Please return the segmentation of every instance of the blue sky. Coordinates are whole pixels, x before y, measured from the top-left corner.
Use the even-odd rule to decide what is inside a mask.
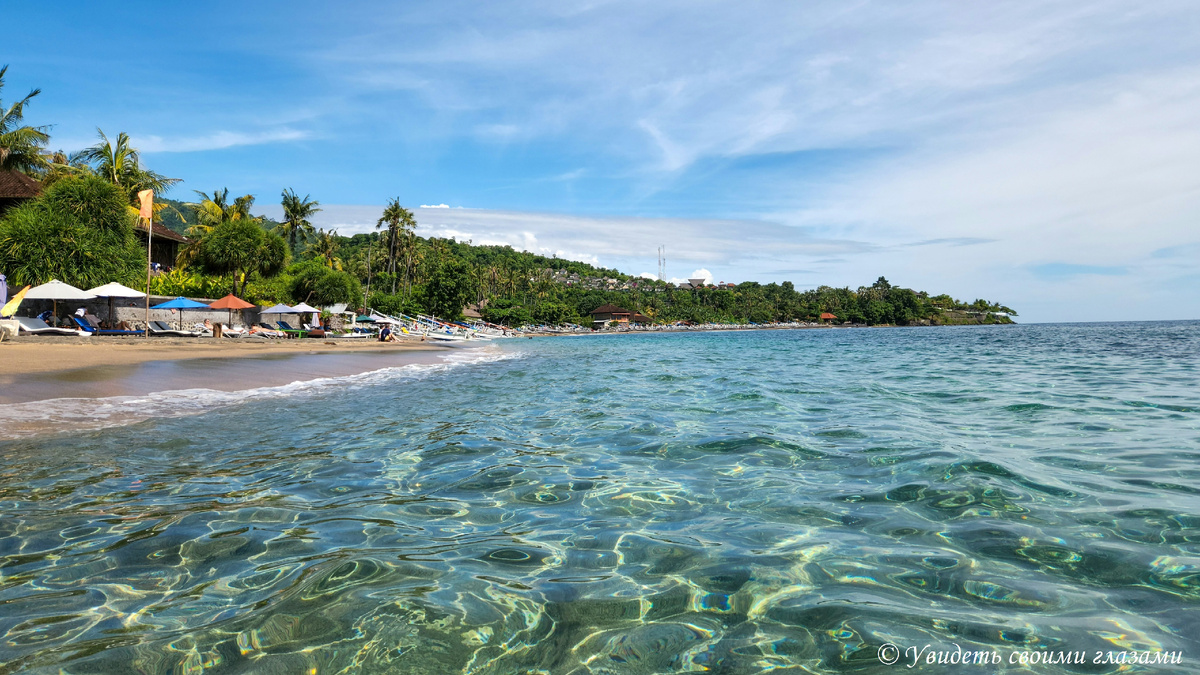
[[[151,168],[186,181],[169,196],[187,199],[193,189],[255,194],[264,212],[276,214],[279,191],[288,186],[323,202],[318,224],[349,234],[371,228],[384,202],[395,196],[416,210],[422,233],[455,236],[587,260],[633,273],[655,272],[657,245],[667,247],[668,276],[684,278],[703,268],[719,281],[792,280],[799,286],[868,284],[881,274],[897,284],[972,299],[983,296],[1018,308],[1024,321],[1200,318],[1200,60],[1200,8],[1189,2],[817,2],[563,2],[247,3],[5,2],[5,23],[29,29],[4,33],[0,62],[10,64],[5,101],[37,86],[44,90],[27,112],[29,123],[52,124],[53,146],[71,151],[92,143],[96,129],[130,132]]]

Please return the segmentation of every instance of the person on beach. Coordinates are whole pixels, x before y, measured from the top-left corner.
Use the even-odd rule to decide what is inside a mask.
[[[379,337],[379,342],[384,342],[393,341],[394,339],[391,329],[389,325],[385,324],[380,332]]]

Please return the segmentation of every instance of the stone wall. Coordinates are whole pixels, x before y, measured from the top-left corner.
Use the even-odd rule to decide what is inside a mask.
[[[124,321],[135,329],[144,329],[146,313],[146,302],[144,298],[112,298],[112,306],[116,322]],[[295,328],[300,328],[303,323],[311,319],[311,315],[287,314],[272,314],[260,317],[258,308],[232,312],[233,326],[238,327],[250,323],[264,322],[274,326],[277,321],[285,321]],[[58,301],[57,306],[57,316],[68,318],[81,306],[104,322],[110,321],[109,300],[104,297],[85,301]],[[208,319],[215,323],[229,324],[230,314],[229,310],[186,309],[181,311],[184,328]],[[17,313],[21,316],[35,316],[54,307],[51,300],[24,300]],[[181,320],[180,310],[151,309],[149,319],[167,322],[177,328]],[[174,297],[151,296],[149,304],[154,305],[169,301]],[[216,300],[193,298],[200,302],[210,303]]]

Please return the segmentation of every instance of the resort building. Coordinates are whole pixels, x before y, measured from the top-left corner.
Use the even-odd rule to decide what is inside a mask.
[[[150,257],[151,263],[156,263],[167,269],[174,267],[179,251],[180,246],[189,243],[189,239],[158,223],[153,223],[152,247]],[[144,223],[140,222],[135,227],[135,231],[144,247],[147,239],[147,231]]]
[[[41,194],[41,186],[40,182],[22,173],[15,171],[0,171],[0,214],[28,199],[33,199]]]
[[[629,324],[632,313],[628,310],[621,308],[611,304],[604,304],[590,312],[592,320],[593,328],[602,328],[612,321],[616,321],[620,324],[625,325]]]

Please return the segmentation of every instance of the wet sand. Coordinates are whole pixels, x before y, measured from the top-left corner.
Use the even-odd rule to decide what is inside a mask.
[[[233,391],[287,384],[302,380],[350,375],[412,363],[434,362],[449,350],[426,342],[383,343],[367,340],[362,341],[309,339],[286,340],[186,338],[117,338],[106,337],[60,338],[30,336],[0,343],[0,405],[59,398],[88,398],[144,394],[160,391],[200,388]]]

